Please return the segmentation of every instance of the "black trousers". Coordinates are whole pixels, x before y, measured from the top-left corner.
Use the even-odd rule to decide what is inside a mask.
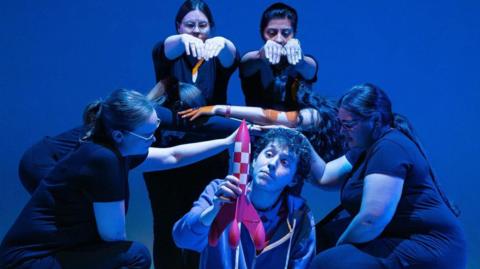
[[[229,168],[229,155],[227,150],[217,155],[191,165],[175,169],[152,173],[145,173],[144,176],[150,199],[154,224],[154,234],[153,257],[155,269],[198,268],[199,264],[199,253],[177,248],[172,237],[172,231],[174,223],[178,220],[192,208],[193,202],[197,200],[199,196],[211,180],[219,178],[223,178],[228,174]]]
[[[55,255],[27,260],[14,268],[21,269],[107,269],[149,269],[151,264],[151,259],[149,251],[144,245],[137,242],[127,241],[119,241],[117,242],[108,242],[91,245],[87,245],[58,252]]]

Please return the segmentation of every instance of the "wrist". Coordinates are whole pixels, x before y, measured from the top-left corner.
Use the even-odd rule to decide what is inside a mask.
[[[225,116],[226,118],[230,118],[231,114],[231,107],[230,105],[226,105],[225,110]]]

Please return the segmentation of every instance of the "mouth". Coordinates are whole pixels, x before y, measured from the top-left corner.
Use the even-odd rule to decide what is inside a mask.
[[[259,171],[258,176],[261,178],[266,179],[270,179],[273,177],[270,175],[271,174],[265,171]]]

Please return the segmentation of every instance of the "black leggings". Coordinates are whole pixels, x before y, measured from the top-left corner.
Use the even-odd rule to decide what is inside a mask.
[[[62,251],[56,252],[55,255],[32,259],[23,262],[17,269],[87,269],[118,269],[122,268],[137,269],[149,269],[151,264],[151,259],[149,251],[144,245],[137,242],[127,241],[119,241],[117,242],[108,242],[92,245],[84,246]]]

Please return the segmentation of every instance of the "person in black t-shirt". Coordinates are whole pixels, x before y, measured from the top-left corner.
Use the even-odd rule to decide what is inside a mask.
[[[162,89],[173,89],[167,84],[179,82],[183,82],[193,84],[201,90],[207,104],[224,104],[227,100],[227,87],[230,77],[238,65],[239,59],[239,53],[231,41],[221,36],[210,36],[212,30],[215,25],[212,14],[207,4],[200,0],[188,0],[183,3],[178,12],[175,19],[176,29],[178,34],[167,37],[164,41],[157,43],[154,48],[152,54],[155,69],[156,81],[161,83],[164,87],[154,88],[148,95],[149,99],[154,99],[162,95],[167,94],[170,101],[174,102],[178,100],[178,90],[163,92]]]
[[[85,109],[83,116],[83,125],[71,129],[54,136],[47,136],[42,139],[27,149],[22,156],[18,169],[20,181],[27,191],[32,194],[39,185],[41,180],[46,177],[56,164],[80,145],[83,138],[92,127],[98,107],[98,100],[88,105]],[[159,105],[155,105],[155,110],[161,122],[160,129],[165,130],[171,130],[175,132],[187,132],[191,134],[209,134],[210,138],[221,138],[235,131],[241,124],[237,121],[231,120],[220,117],[213,117],[203,121],[198,121],[194,124],[187,124],[183,121],[179,120],[175,112],[165,107]],[[180,82],[181,99],[190,104],[187,100],[191,99],[192,89],[198,90],[194,86]]]
[[[316,77],[318,66],[316,62],[312,56],[304,55],[300,42],[296,37],[298,17],[295,9],[283,3],[275,3],[270,6],[263,12],[260,25],[260,34],[265,43],[259,50],[246,53],[242,58],[240,65],[240,75],[242,88],[245,98],[245,102],[247,106],[259,107],[284,111],[294,110],[298,110],[297,93],[301,82],[311,84],[316,81]]]
[[[168,148],[153,148],[149,146],[155,141],[154,133],[160,123],[152,103],[138,92],[122,89],[114,91],[104,102],[98,102],[95,123],[78,147],[60,161],[39,185],[0,245],[0,268],[149,268],[151,263],[148,249],[138,242],[126,241],[125,216],[128,205],[128,171],[134,168],[140,171],[153,171],[177,167],[195,162],[224,150],[233,143],[235,133],[226,138]]]
[[[227,86],[230,78],[238,65],[240,57],[237,50],[231,41],[221,36],[212,36],[212,30],[215,25],[212,14],[207,4],[200,0],[187,0],[180,7],[175,19],[175,25],[177,33],[156,44],[152,52],[157,85],[147,96],[152,99],[163,97],[167,98],[163,105],[176,111],[178,102],[181,98],[179,88],[173,86],[178,82],[192,84],[200,90],[206,105],[225,104],[227,100]],[[193,268],[198,267],[198,256],[195,252],[182,251],[175,246],[171,235],[171,231],[176,220],[181,217],[182,212],[187,211],[200,193],[212,178],[224,178],[228,172],[229,153],[225,151],[203,161],[187,167],[154,173],[149,173],[144,175],[151,202],[154,225],[154,240],[153,255],[156,268]],[[193,135],[189,132],[183,133],[179,139],[171,139],[171,134],[162,131],[157,134],[158,141],[163,143],[168,140],[168,146],[212,139],[209,134],[199,135]],[[167,185],[159,183],[158,178],[180,178],[186,181],[172,181]],[[171,203],[168,208],[162,207],[166,203]],[[171,200],[177,201],[172,205]]]
[[[342,230],[328,248],[320,252],[314,260],[311,268],[385,268],[460,269],[466,267],[466,250],[464,233],[457,218],[458,212],[439,187],[431,167],[421,146],[406,118],[392,112],[391,103],[384,91],[372,84],[363,84],[354,87],[340,99],[338,117],[350,148],[347,154],[326,164],[319,158],[313,160],[314,166],[312,170],[315,176],[314,185],[326,188],[340,188],[342,206],[349,215],[342,219],[349,221],[336,223]],[[324,240],[320,232],[316,240]]]

